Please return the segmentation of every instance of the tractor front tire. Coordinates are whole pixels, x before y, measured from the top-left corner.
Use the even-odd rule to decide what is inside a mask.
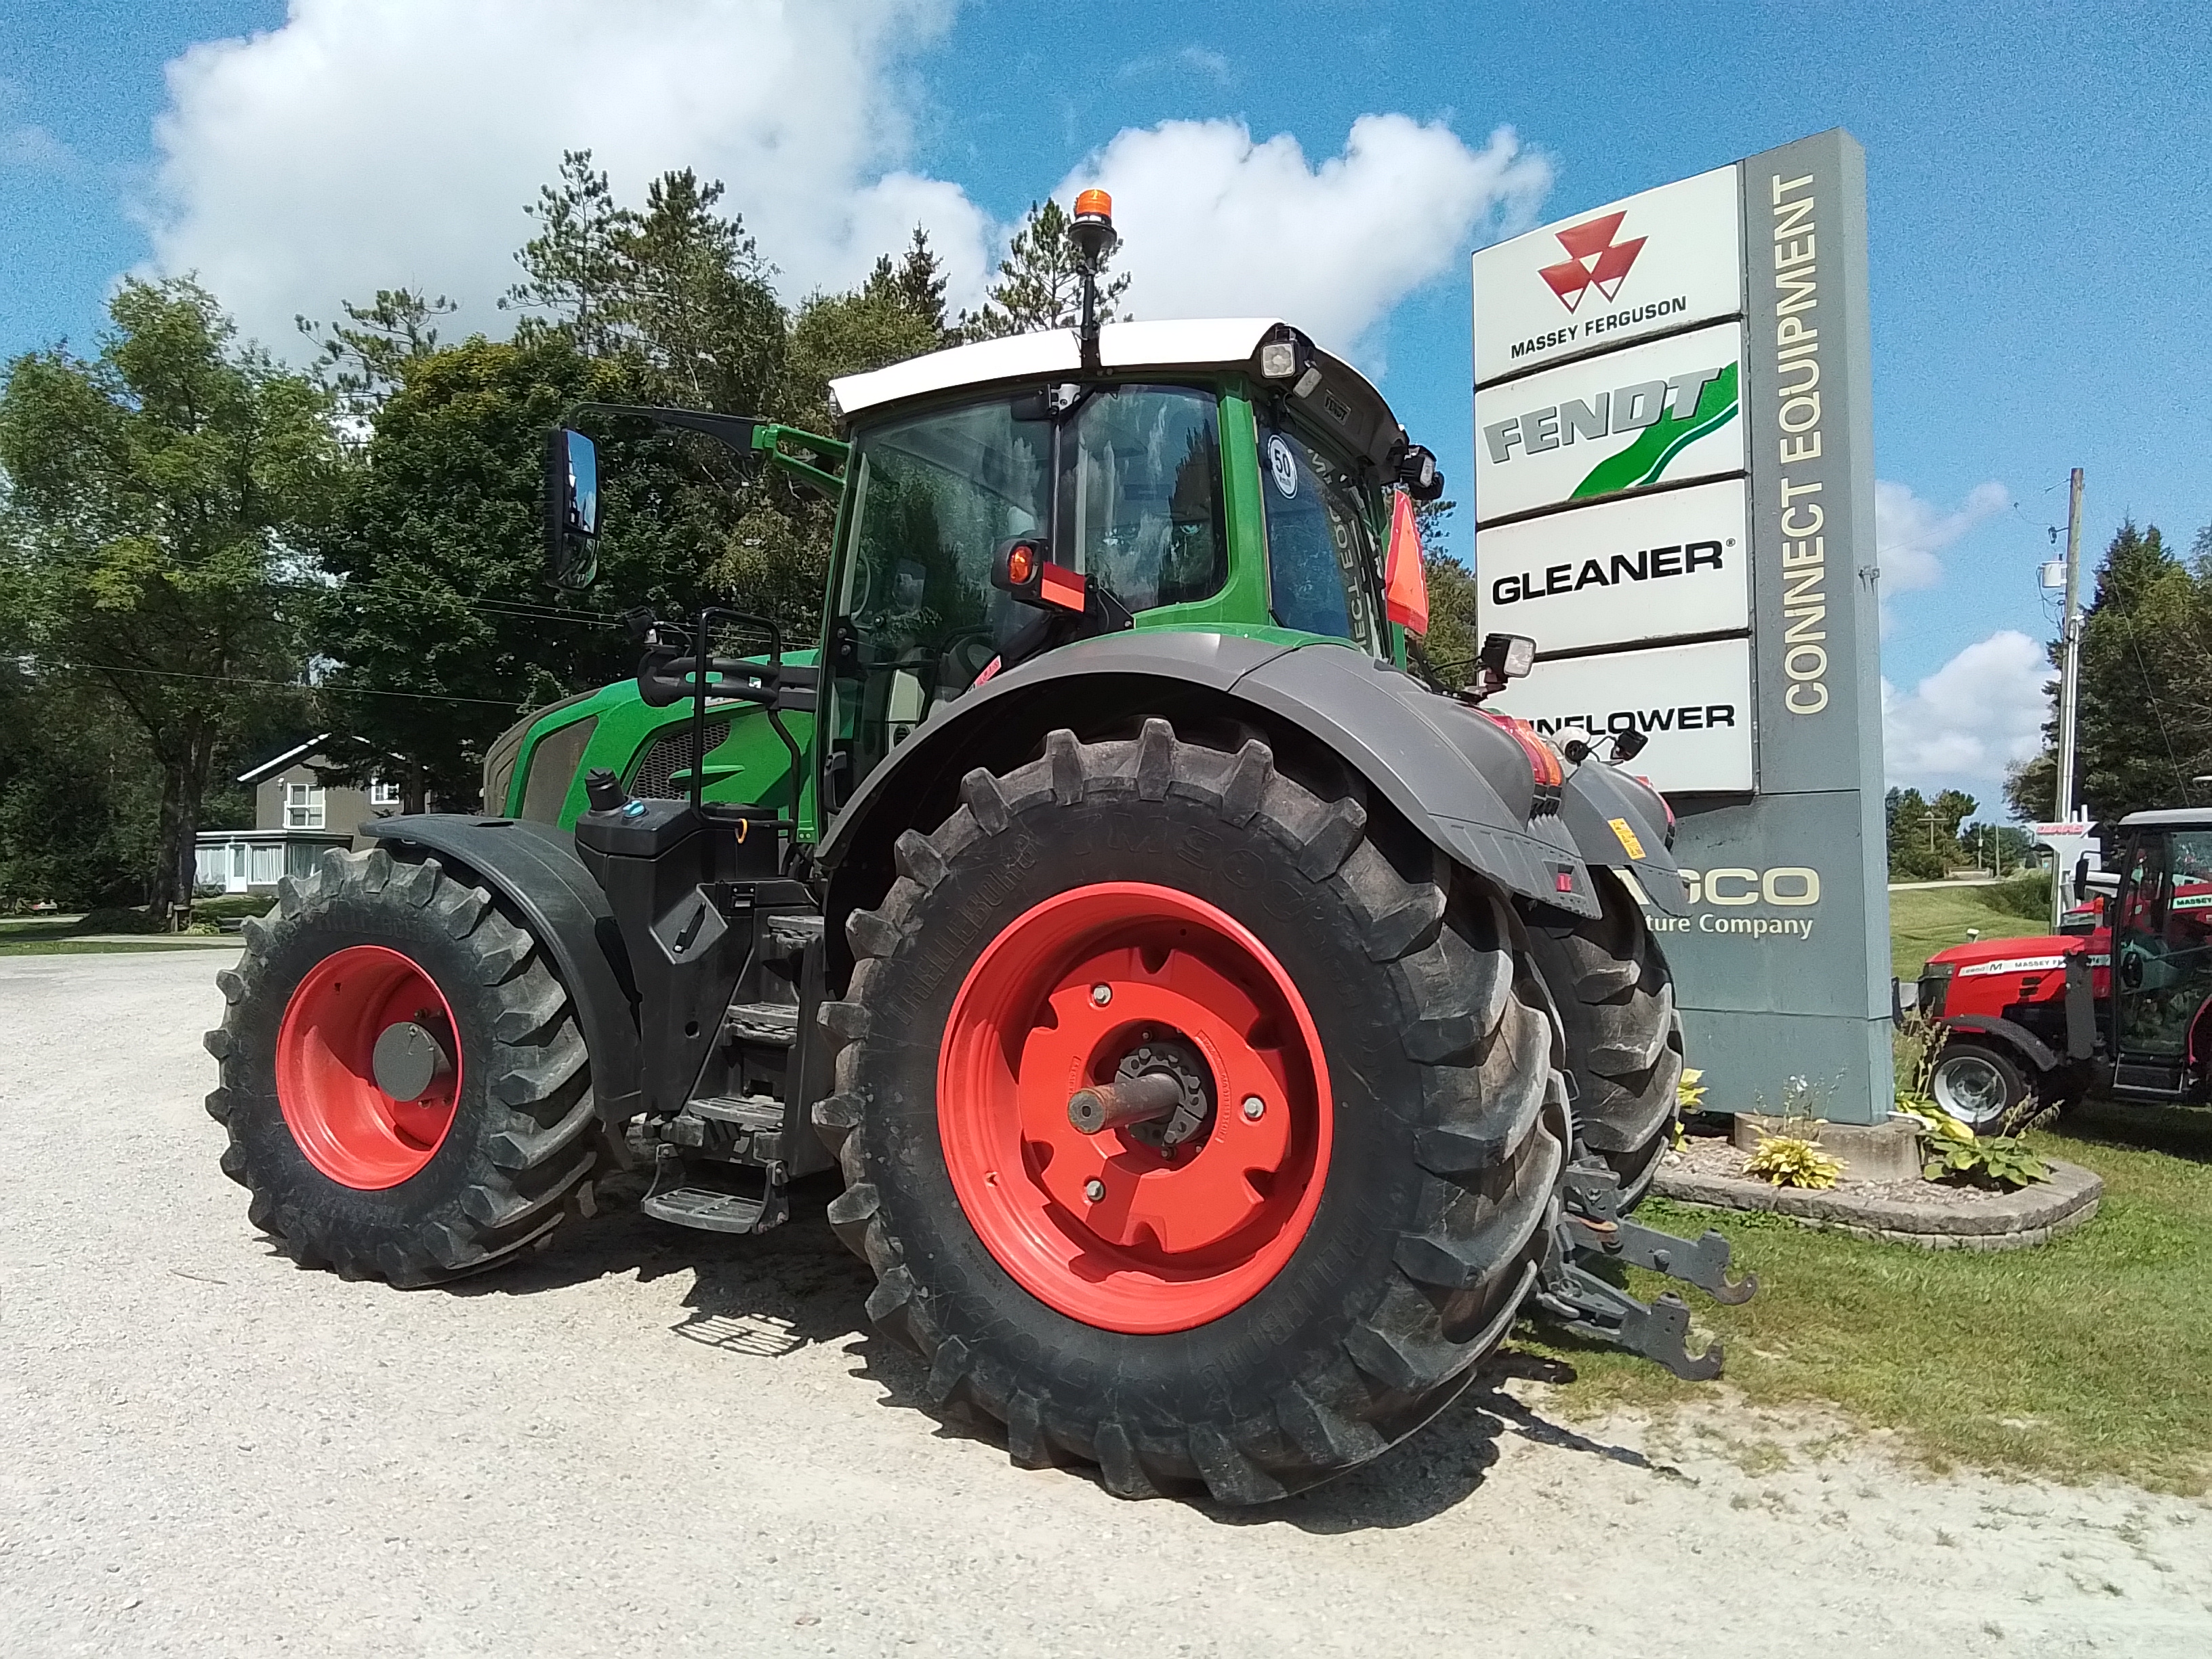
[[[1259,741],[1232,753],[1184,742],[1156,718],[1133,739],[1088,743],[1056,730],[1040,759],[1002,775],[971,771],[961,805],[933,834],[902,833],[887,897],[846,924],[857,963],[846,998],[823,1009],[838,1053],[837,1091],[815,1109],[848,1181],[830,1218],[878,1276],[866,1310],[878,1332],[923,1356],[930,1407],[994,1419],[1018,1464],[1096,1463],[1109,1491],[1132,1498],[1200,1489],[1234,1504],[1275,1499],[1369,1461],[1441,1411],[1507,1332],[1537,1274],[1556,1209],[1568,1130],[1556,1027],[1510,905],[1411,836],[1377,838],[1357,800],[1325,799],[1281,774]],[[1158,1064],[1205,1097],[1205,1126],[1165,1149],[1130,1127],[1086,1134],[1071,1125],[1071,1091],[1112,1085],[1119,1065]]]
[[[1574,1117],[1579,1142],[1612,1168],[1620,1180],[1624,1212],[1642,1200],[1650,1184],[1678,1115],[1678,1091],[1683,1067],[1683,1042],[1668,963],[1626,885],[1608,870],[1593,866],[1592,872],[1602,913],[1595,919],[1579,918],[1548,907],[1531,908],[1528,932],[1542,977],[1556,1001],[1565,1032],[1567,1070],[1574,1083]]]
[[[222,1073],[206,1109],[229,1132],[221,1168],[250,1192],[249,1218],[299,1264],[415,1287],[482,1270],[546,1237],[569,1211],[586,1208],[600,1141],[586,1051],[566,994],[526,929],[501,912],[485,890],[450,878],[436,861],[331,849],[303,879],[287,878],[268,917],[246,924],[246,949],[238,966],[216,976],[228,1006],[222,1024],[205,1037]],[[428,1086],[403,1101],[380,1087],[376,1046],[393,1030],[415,1041]]]

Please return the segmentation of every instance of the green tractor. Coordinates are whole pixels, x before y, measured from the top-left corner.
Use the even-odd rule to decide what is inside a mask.
[[[1410,500],[1434,499],[1442,479],[1363,376],[1279,321],[1097,324],[1087,295],[1081,327],[960,346],[836,383],[848,441],[696,410],[623,411],[708,434],[838,501],[823,639],[805,651],[736,612],[633,620],[643,655],[635,679],[537,712],[489,753],[483,815],[403,815],[363,826],[378,844],[286,882],[223,989],[214,1114],[254,1223],[301,1263],[412,1287],[489,1268],[594,1212],[597,1182],[636,1170],[645,1212],[675,1225],[750,1234],[786,1220],[790,1182],[838,1167],[830,1223],[875,1272],[868,1319],[926,1361],[932,1406],[995,1419],[1017,1462],[1093,1462],[1112,1492],[1265,1502],[1361,1465],[1437,1413],[1524,1313],[1710,1376],[1720,1353],[1688,1353],[1682,1300],[1638,1301],[1607,1262],[1651,1267],[1736,1302],[1723,1238],[1674,1239],[1631,1220],[1674,1121],[1681,1045],[1667,969],[1638,903],[1682,908],[1665,802],[1611,761],[1480,708],[1533,647],[1495,635],[1475,685],[1446,696],[1407,672],[1406,635],[1426,609]],[[548,451],[548,574],[572,588],[590,582],[599,513],[593,444],[563,428]],[[1085,194],[1075,225],[1093,261],[1113,237],[1103,198]]]

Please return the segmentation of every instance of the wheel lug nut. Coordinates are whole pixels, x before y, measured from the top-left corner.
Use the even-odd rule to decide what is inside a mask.
[[[1094,1177],[1086,1182],[1085,1190],[1086,1200],[1094,1204],[1103,1200],[1106,1194],[1106,1188],[1103,1180]]]
[[[1257,1121],[1264,1115],[1265,1104],[1262,1099],[1256,1095],[1246,1097],[1242,1104],[1243,1115],[1249,1121]]]
[[[1106,1006],[1111,1001],[1112,993],[1111,986],[1103,983],[1093,985],[1091,991],[1091,999],[1095,1006]]]

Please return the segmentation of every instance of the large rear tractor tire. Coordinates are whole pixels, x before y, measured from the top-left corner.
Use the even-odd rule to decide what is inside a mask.
[[[1595,919],[1577,918],[1550,908],[1531,908],[1528,930],[1533,953],[1558,1007],[1565,1031],[1567,1070],[1575,1085],[1574,1114],[1577,1139],[1618,1174],[1624,1212],[1640,1200],[1649,1188],[1677,1118],[1684,1046],[1668,964],[1638,905],[1620,879],[1601,866],[1592,869],[1602,913]]]
[[[1135,739],[1088,743],[1056,730],[1040,759],[1003,775],[970,772],[961,805],[933,834],[902,833],[889,895],[846,925],[857,963],[846,999],[823,1010],[839,1051],[836,1091],[815,1109],[849,1182],[830,1216],[878,1277],[866,1309],[877,1330],[924,1357],[930,1406],[996,1420],[1017,1463],[1095,1462],[1110,1492],[1129,1498],[1202,1488],[1224,1503],[1267,1502],[1365,1462],[1434,1416],[1505,1334],[1539,1272],[1569,1133],[1556,1028],[1510,905],[1423,846],[1380,841],[1355,799],[1327,799],[1282,775],[1259,741],[1232,753],[1182,742],[1157,718]],[[1141,1075],[1186,1114],[1084,1133],[1072,1096]]]
[[[206,1106],[230,1135],[221,1167],[250,1192],[249,1218],[299,1263],[412,1287],[481,1270],[546,1237],[568,1212],[587,1208],[600,1143],[586,1052],[566,994],[525,929],[500,912],[486,890],[449,878],[437,862],[331,850],[306,878],[282,883],[276,908],[246,927],[246,948],[236,969],[217,975],[228,1008],[206,1042],[222,1076]]]

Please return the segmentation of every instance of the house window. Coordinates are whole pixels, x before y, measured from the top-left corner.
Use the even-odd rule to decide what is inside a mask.
[[[397,808],[402,805],[401,789],[398,784],[373,775],[368,787],[368,802],[373,808]]]
[[[284,827],[288,830],[319,830],[325,828],[325,791],[319,784],[307,781],[288,780],[284,786]]]

